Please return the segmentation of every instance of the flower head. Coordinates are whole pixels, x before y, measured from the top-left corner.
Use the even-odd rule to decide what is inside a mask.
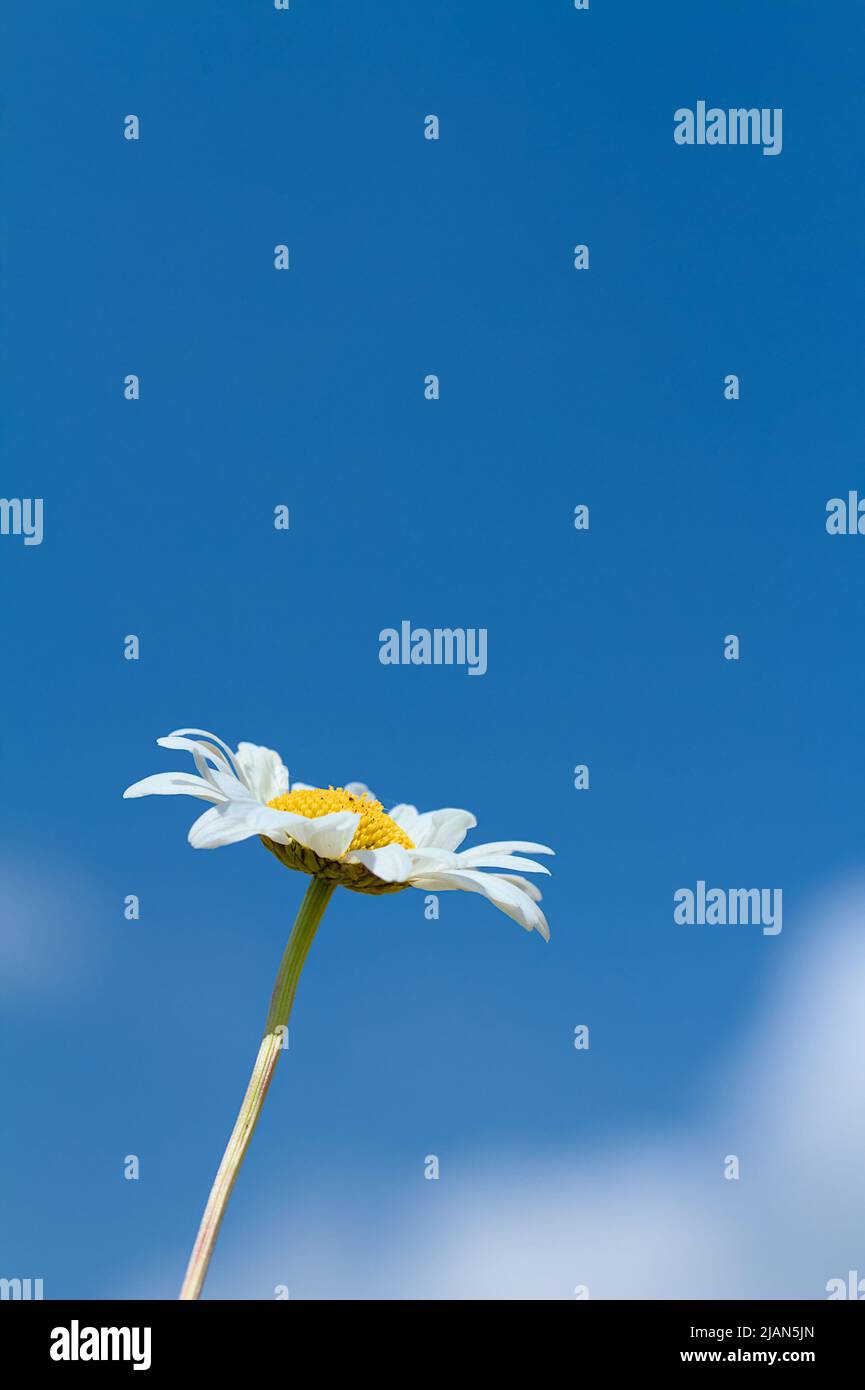
[[[124,798],[161,794],[186,794],[213,803],[193,824],[187,837],[194,848],[214,848],[259,835],[266,847],[287,867],[332,881],[354,891],[375,894],[391,893],[410,887],[435,892],[459,889],[480,893],[527,930],[535,930],[549,940],[548,924],[538,904],[542,894],[518,871],[547,874],[546,867],[522,856],[522,852],[548,855],[554,852],[543,845],[521,841],[493,842],[457,853],[468,831],[477,824],[473,814],[453,807],[420,814],[413,805],[400,804],[386,812],[363,783],[347,783],[343,788],[317,788],[298,782],[290,784],[288,772],[276,751],[248,743],[240,743],[235,753],[217,736],[198,729],[181,729],[157,741],[160,746],[190,752],[198,774],[178,772],[152,775],[126,789]]]

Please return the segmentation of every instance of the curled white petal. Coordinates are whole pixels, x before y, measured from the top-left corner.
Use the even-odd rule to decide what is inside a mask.
[[[501,874],[499,877],[521,889],[525,893],[535,902],[541,901],[542,897],[541,891],[534,882],[519,875]]]
[[[214,769],[208,769],[208,780],[215,789],[222,793],[225,799],[232,800],[250,800],[250,793],[244,782],[240,781],[233,773]]]
[[[237,782],[239,771],[234,761],[227,762],[218,748],[203,741],[187,739],[171,735],[157,740],[157,745],[175,750],[183,750],[191,753],[198,773],[205,780],[216,786],[218,778],[229,778]],[[247,789],[243,783],[239,783],[243,793],[247,795]]]
[[[158,746],[192,752],[198,764],[199,757],[204,756],[216,766],[238,775],[239,771],[235,756],[226,743],[217,736],[206,731],[194,729],[182,729],[173,731],[167,736],[157,739]],[[201,737],[188,737],[191,735],[198,735]]]
[[[448,870],[412,879],[413,886],[432,891],[463,890],[479,893],[488,898],[497,907],[527,930],[537,930],[545,940],[549,940],[549,929],[545,916],[534,900],[519,886],[506,877],[492,873],[486,874],[471,870]]]
[[[129,786],[123,793],[124,800],[151,795],[189,795],[214,802],[219,802],[225,799],[223,793],[209,780],[191,773],[167,772],[149,776]]]

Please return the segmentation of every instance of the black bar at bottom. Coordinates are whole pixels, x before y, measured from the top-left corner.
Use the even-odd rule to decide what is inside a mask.
[[[5,1364],[54,1376],[99,1375],[100,1370],[152,1376],[186,1370],[223,1376],[241,1370],[251,1377],[266,1367],[296,1369],[297,1352],[313,1356],[319,1368],[331,1370],[342,1361],[354,1372],[375,1367],[427,1378],[440,1357],[444,1373],[466,1359],[465,1336],[487,1368],[501,1356],[515,1369],[524,1358],[534,1362],[541,1377],[560,1336],[568,1337],[566,1351],[575,1373],[590,1361],[606,1369],[655,1371],[698,1366],[809,1366],[824,1373],[850,1364],[860,1353],[865,1325],[858,1310],[833,1301],[743,1302],[574,1301],[543,1314],[527,1307],[516,1317],[512,1303],[478,1302],[224,1302],[207,1300],[199,1302],[7,1301],[0,1304],[0,1331]],[[411,1336],[414,1355],[399,1354],[396,1339],[403,1330]],[[451,1328],[460,1333],[461,1354],[445,1339]]]

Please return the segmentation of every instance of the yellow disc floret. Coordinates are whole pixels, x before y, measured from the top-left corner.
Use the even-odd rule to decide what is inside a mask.
[[[358,814],[360,819],[349,850],[378,849],[395,843],[408,850],[415,847],[403,830],[384,812],[382,804],[367,793],[357,796],[340,787],[325,789],[298,789],[276,797],[267,803],[270,808],[312,818],[339,811],[346,811]]]

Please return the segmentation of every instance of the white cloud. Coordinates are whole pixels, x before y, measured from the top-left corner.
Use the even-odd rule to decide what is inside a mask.
[[[865,890],[842,893],[812,918],[808,947],[779,983],[766,1011],[734,1059],[707,1083],[703,1110],[686,1125],[645,1138],[627,1136],[602,1152],[475,1155],[476,1181],[428,1183],[419,1177],[402,1191],[382,1191],[373,1175],[356,1175],[357,1205],[334,1205],[326,1180],[292,1200],[282,1195],[246,1232],[224,1232],[206,1289],[211,1297],[270,1298],[277,1283],[288,1284],[293,1298],[573,1298],[575,1285],[588,1285],[592,1298],[823,1298],[827,1280],[865,1267]],[[738,1182],[723,1179],[726,1153],[737,1153],[742,1169]],[[150,1287],[149,1296],[172,1296],[174,1289]]]
[[[66,998],[81,985],[99,956],[92,927],[94,905],[92,889],[76,870],[62,866],[54,857],[46,862],[0,861],[0,995],[17,1001],[44,1000],[61,994]]]

